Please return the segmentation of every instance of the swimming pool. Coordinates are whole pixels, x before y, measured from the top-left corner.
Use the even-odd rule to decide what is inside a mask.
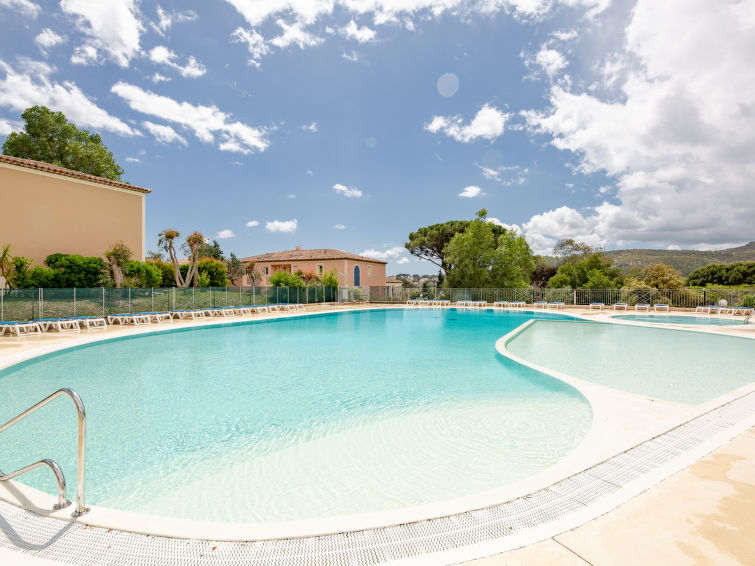
[[[480,492],[532,475],[556,463],[577,446],[591,425],[591,408],[584,398],[568,385],[497,355],[494,341],[531,318],[566,321],[575,326],[587,324],[559,314],[441,310],[372,310],[159,332],[78,347],[31,360],[0,372],[0,423],[60,387],[71,387],[81,394],[88,411],[88,503],[107,507],[180,518],[236,522],[263,522],[324,517],[412,506]],[[69,403],[60,400],[4,433],[3,469],[12,469],[37,458],[53,458],[67,471],[75,469],[75,433]],[[54,485],[44,469],[25,476],[23,482],[53,493]]]
[[[655,314],[651,315],[615,315],[610,318],[616,319],[646,323],[673,324],[702,325],[725,326],[742,326],[744,323],[744,317],[741,319],[727,319],[709,316],[695,316],[691,315],[687,316],[681,315]]]
[[[755,347],[755,343],[752,339],[682,330],[602,323],[577,325],[551,321],[536,321],[507,342],[506,348],[510,353],[544,368],[620,390],[662,400],[693,405],[705,402],[755,381],[755,369],[750,361]]]

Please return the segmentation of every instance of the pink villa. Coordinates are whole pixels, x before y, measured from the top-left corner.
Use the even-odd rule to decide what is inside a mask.
[[[298,245],[295,250],[278,251],[239,259],[245,263],[252,261],[256,262],[255,270],[259,272],[262,278],[256,284],[262,286],[269,286],[268,278],[278,271],[296,272],[300,270],[306,273],[310,272],[320,276],[334,268],[337,274],[340,286],[348,287],[373,286],[386,286],[386,262],[334,249],[317,249],[303,250]],[[251,285],[249,277],[245,274],[242,285],[246,286]]]

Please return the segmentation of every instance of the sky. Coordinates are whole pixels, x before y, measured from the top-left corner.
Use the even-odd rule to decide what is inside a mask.
[[[28,107],[41,104],[62,112],[78,126],[99,133],[125,172],[123,180],[153,189],[147,200],[147,249],[157,249],[157,233],[167,228],[201,232],[240,257],[292,248],[335,248],[388,261],[388,273],[434,273],[438,269],[409,255],[403,246],[410,232],[433,223],[472,218],[483,207],[492,221],[522,232],[535,253],[548,253],[560,238],[573,238],[607,248],[720,249],[755,240],[755,0],[232,0],[164,2],[129,0],[0,0],[0,141],[23,126],[20,115]]]

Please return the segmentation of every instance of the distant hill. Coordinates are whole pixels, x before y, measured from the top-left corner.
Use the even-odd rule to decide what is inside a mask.
[[[724,264],[740,262],[750,262],[755,261],[755,240],[741,247],[710,251],[678,250],[636,249],[607,251],[603,254],[613,260],[615,266],[627,271],[634,267],[641,269],[650,264],[661,263],[671,265],[680,271],[684,276],[701,267],[712,264]]]

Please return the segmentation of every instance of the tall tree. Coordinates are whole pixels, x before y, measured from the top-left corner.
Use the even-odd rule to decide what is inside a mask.
[[[113,155],[103,143],[99,134],[93,134],[86,130],[80,129],[66,119],[62,112],[54,112],[43,106],[35,106],[25,110],[22,116],[25,123],[23,132],[11,132],[3,143],[2,150],[4,154],[12,156],[36,160],[110,179],[120,181],[124,170],[117,164]]]
[[[491,283],[493,287],[506,288],[516,288],[529,287],[532,275],[535,269],[535,263],[531,249],[523,235],[518,235],[512,231],[508,231],[498,238],[498,246],[491,270]]]
[[[445,252],[446,245],[450,242],[455,235],[464,232],[469,225],[470,221],[451,220],[444,223],[436,224],[420,228],[415,232],[409,233],[409,240],[405,245],[406,249],[414,256],[429,261],[437,266],[447,275],[450,267]],[[491,229],[496,239],[506,232],[505,228],[491,223]]]
[[[197,287],[198,279],[198,271],[199,249],[201,245],[205,242],[205,238],[200,232],[196,231],[190,234],[182,245],[182,249],[189,257],[189,267],[185,276],[182,274],[175,247],[175,241],[180,235],[179,231],[172,229],[168,229],[158,234],[158,246],[168,253],[169,257],[174,269],[174,274],[177,287],[188,287],[190,284]]]
[[[215,259],[220,261],[224,261],[224,255],[222,250],[217,240],[212,240],[212,243],[204,242],[200,245],[198,253],[200,258],[210,258]]]
[[[493,227],[486,219],[487,211],[483,209],[477,213],[477,218],[469,223],[466,229],[454,235],[444,249],[444,259],[448,266],[446,285],[453,288],[484,288],[490,286],[491,278],[491,267],[494,261],[496,253],[496,241],[493,231]]]
[[[230,253],[230,258],[226,260],[227,272],[228,277],[233,285],[241,285],[243,276],[245,271],[243,263],[237,257],[234,253]]]

